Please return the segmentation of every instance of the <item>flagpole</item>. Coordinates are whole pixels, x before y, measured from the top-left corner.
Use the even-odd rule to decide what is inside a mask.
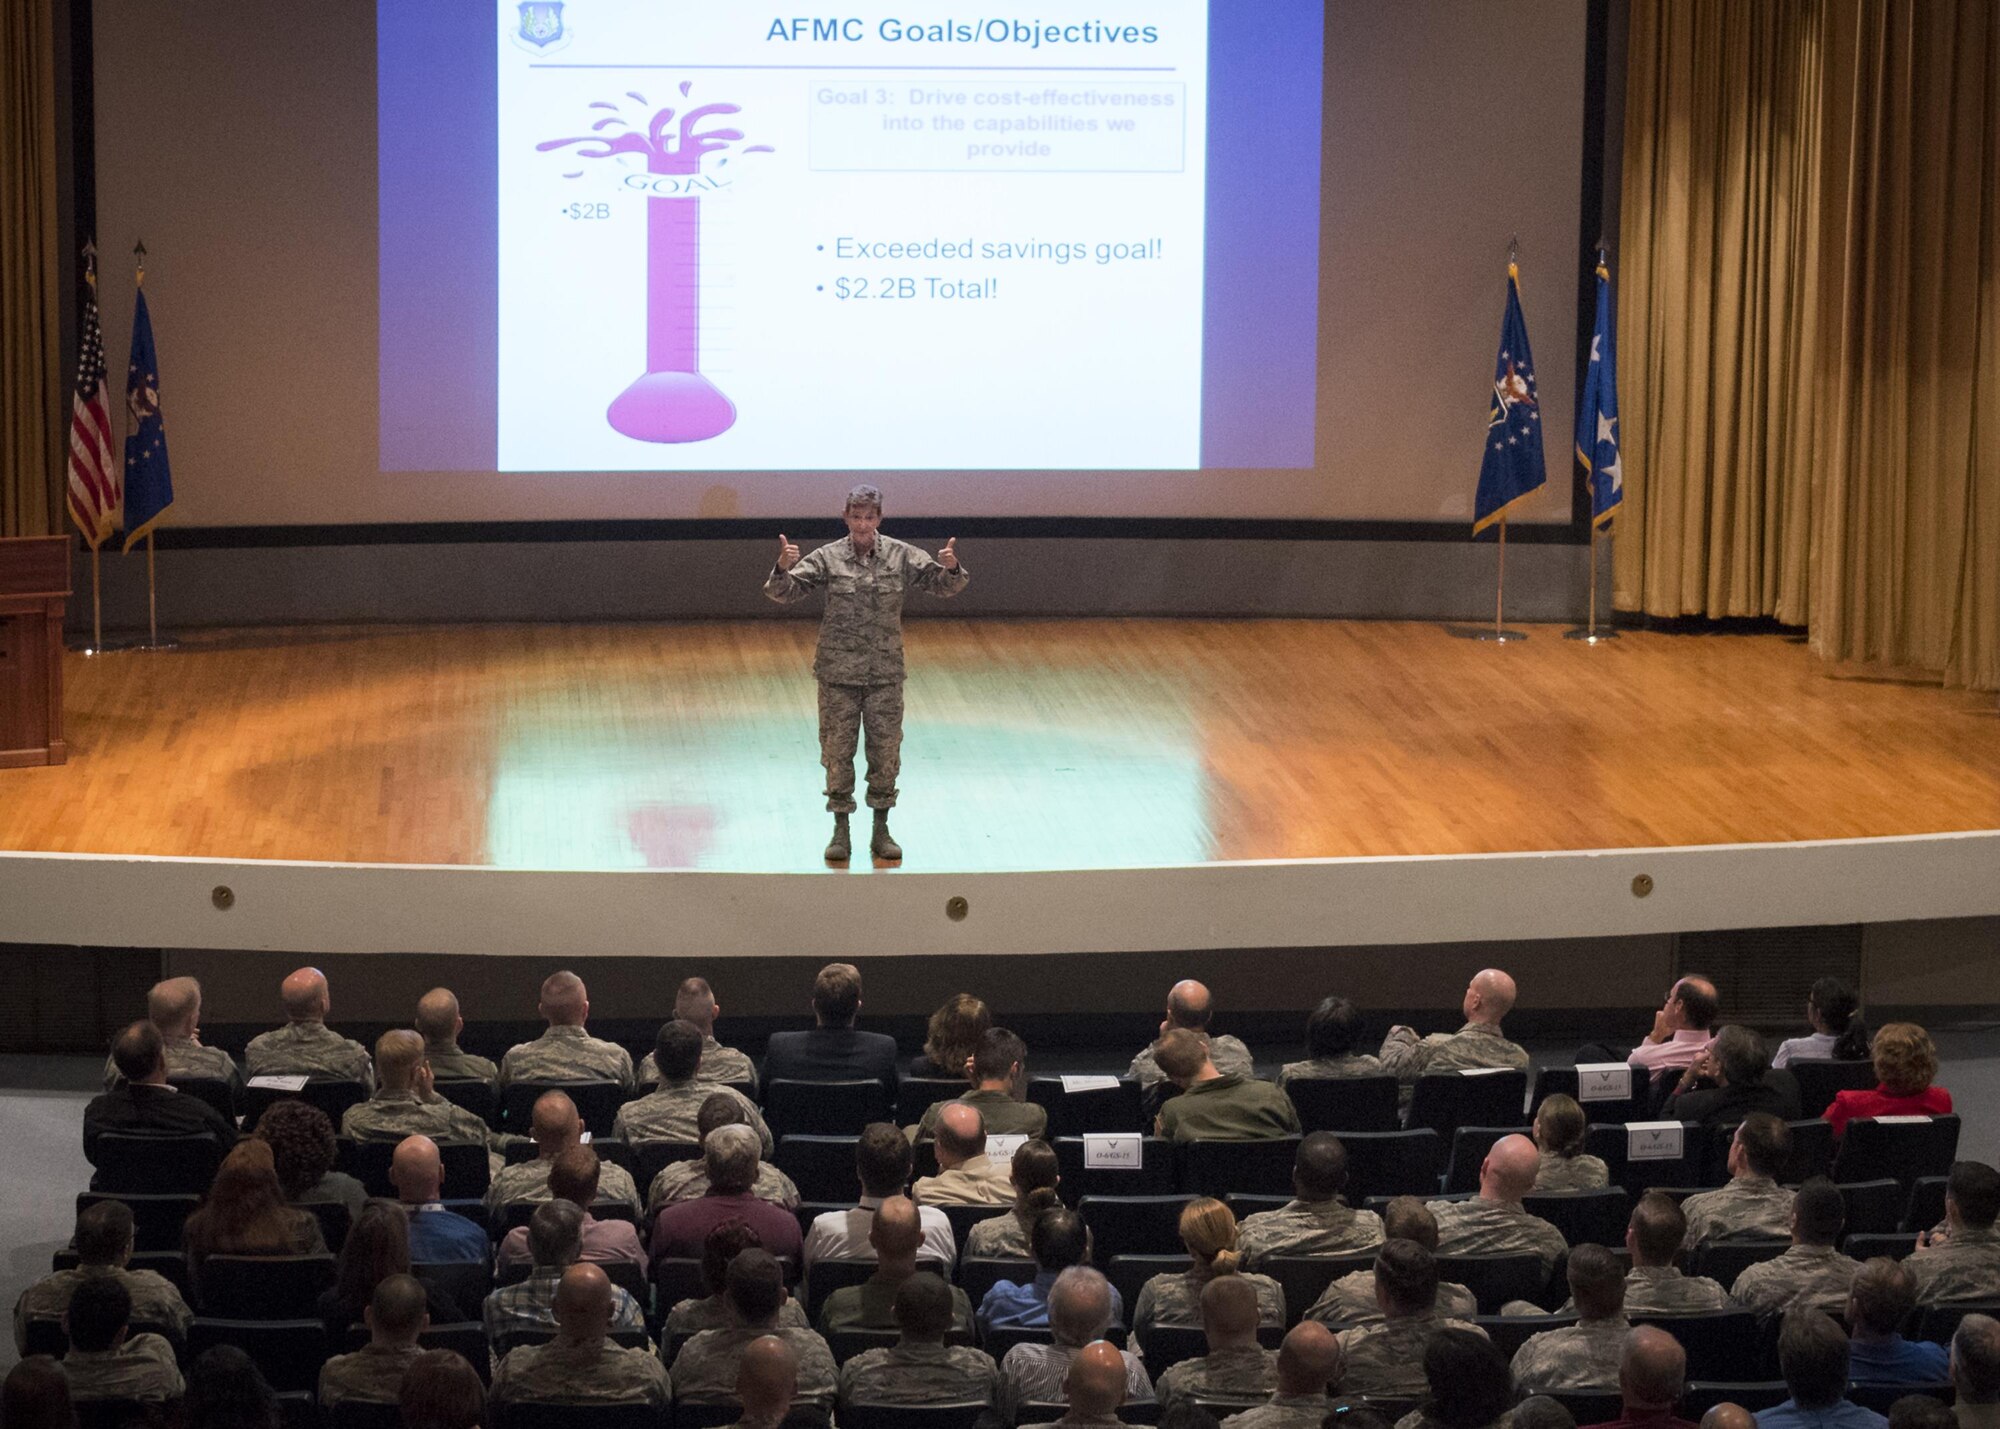
[[[101,614],[100,552],[96,545],[91,550],[93,619],[93,637],[92,648],[84,653],[93,655],[104,653]]]
[[[1506,636],[1504,629],[1504,593],[1506,554],[1507,518],[1503,511],[1499,521],[1497,578],[1496,587],[1496,608],[1493,639],[1504,642]]]
[[[1589,551],[1590,571],[1587,622],[1585,627],[1565,632],[1564,638],[1592,646],[1619,638],[1616,630],[1608,627],[1600,633],[1595,622],[1600,573],[1599,539],[1604,525],[1598,518],[1596,506],[1596,454],[1595,448],[1586,460],[1586,493],[1590,496],[1591,522]],[[1597,267],[1601,274],[1607,271],[1607,246],[1601,234],[1597,243]],[[1593,361],[1596,360],[1595,341],[1593,337]]]

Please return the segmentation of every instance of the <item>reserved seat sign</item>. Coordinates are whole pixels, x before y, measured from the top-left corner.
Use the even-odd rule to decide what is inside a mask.
[[[1084,1135],[1084,1164],[1087,1169],[1119,1169],[1140,1170],[1143,1164],[1142,1137],[1137,1134],[1119,1134],[1093,1133]]]

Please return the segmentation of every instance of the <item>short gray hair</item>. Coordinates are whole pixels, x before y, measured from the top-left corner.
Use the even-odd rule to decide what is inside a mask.
[[[752,1128],[740,1123],[714,1128],[704,1141],[704,1159],[712,1189],[725,1192],[740,1192],[749,1190],[755,1184],[761,1153],[760,1137]]]
[[[537,1207],[529,1219],[528,1240],[531,1262],[535,1267],[566,1266],[577,1261],[581,1257],[584,1210],[569,1200],[555,1199]]]
[[[1089,1266],[1071,1266],[1058,1274],[1051,1288],[1048,1299],[1049,1319],[1055,1338],[1062,1343],[1080,1345],[1087,1344],[1101,1337],[1111,1323],[1112,1307],[1111,1289],[1107,1278],[1099,1271]]]
[[[857,506],[872,507],[880,514],[883,504],[882,492],[872,484],[862,483],[851,488],[846,497],[843,511]]]
[[[1959,1402],[1986,1404],[2000,1402],[2000,1321],[1983,1313],[1969,1313],[1962,1318],[1951,1340],[1951,1368]]]

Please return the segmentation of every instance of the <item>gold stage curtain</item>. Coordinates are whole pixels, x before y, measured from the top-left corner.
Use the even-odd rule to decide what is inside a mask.
[[[65,530],[59,479],[61,462],[57,442],[61,395],[57,250],[56,128],[53,24],[49,0],[11,0],[0,8],[0,536],[47,535]]]
[[[1990,0],[1634,0],[1630,13],[1621,229],[1620,352],[1626,500],[1613,566],[1617,606],[1660,616],[1770,616],[1807,627],[1822,656],[2000,689],[2000,60],[2000,21]]]

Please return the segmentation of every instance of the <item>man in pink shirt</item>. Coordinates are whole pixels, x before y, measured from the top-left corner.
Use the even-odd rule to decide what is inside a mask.
[[[1712,1043],[1719,1012],[1719,998],[1713,982],[1696,974],[1680,978],[1669,991],[1661,1008],[1656,1012],[1652,1030],[1641,1043],[1625,1052],[1601,1044],[1580,1049],[1577,1056],[1578,1063],[1622,1061],[1647,1072],[1657,1090],[1664,1084],[1668,1072],[1676,1075],[1700,1059]]]
[[[548,1182],[552,1199],[571,1201],[584,1211],[581,1233],[582,1244],[581,1261],[598,1264],[623,1263],[646,1265],[646,1255],[633,1224],[617,1219],[598,1219],[589,1213],[596,1196],[600,1174],[600,1159],[590,1146],[576,1146],[557,1154],[551,1165]],[[517,1226],[508,1232],[497,1253],[497,1268],[503,1271],[532,1263],[526,1226]]]

